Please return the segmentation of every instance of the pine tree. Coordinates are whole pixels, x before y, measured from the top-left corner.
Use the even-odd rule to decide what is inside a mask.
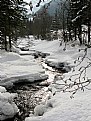
[[[86,1],[88,0],[71,0],[70,5],[71,20],[71,23],[70,21],[72,28],[70,29],[72,29],[75,36],[75,40],[77,36],[77,32],[78,33],[78,37],[81,45],[82,43],[83,45],[82,34],[82,26],[83,24],[88,25],[88,42],[90,42],[90,26],[91,16],[90,18],[91,14],[91,1],[90,0]]]
[[[0,30],[3,35],[4,39],[3,42],[5,45],[5,50],[7,50],[7,42],[6,38],[8,35],[9,41],[9,48],[11,51],[11,41],[14,34],[16,34],[17,28],[19,28],[26,17],[26,9],[24,8],[24,4],[26,4],[22,1],[24,0],[0,0],[0,5],[1,3],[0,10]]]

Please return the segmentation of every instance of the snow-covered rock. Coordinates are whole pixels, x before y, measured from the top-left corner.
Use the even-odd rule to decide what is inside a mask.
[[[34,110],[34,115],[37,116],[41,116],[45,113],[46,109],[46,106],[42,104],[38,105],[37,105]]]
[[[0,92],[2,93],[6,92],[6,91],[5,87],[0,86]]]
[[[14,97],[15,99],[16,94],[11,93],[11,94],[5,91],[7,90],[5,88],[0,86],[0,120],[2,121],[6,119],[14,117],[14,114],[15,116],[18,112],[18,108],[14,102],[13,101]]]
[[[37,105],[34,109],[34,115],[37,116],[42,116],[49,108],[53,108],[53,105],[51,100],[46,100],[48,101],[44,104]]]

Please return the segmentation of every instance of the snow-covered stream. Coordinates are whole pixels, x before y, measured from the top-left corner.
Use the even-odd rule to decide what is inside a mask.
[[[24,83],[17,83],[9,90],[8,91],[13,93],[17,93],[18,95],[14,100],[14,101],[19,109],[19,112],[17,116],[16,114],[14,121],[22,121],[27,117],[32,114],[34,114],[34,109],[37,105],[44,104],[54,95],[55,91],[53,91],[50,87],[49,89],[50,83],[51,85],[56,78],[57,81],[57,78],[61,78],[62,74],[63,73],[61,73],[49,66],[45,63],[45,59],[44,59],[40,57],[39,56],[36,60],[37,63],[42,66],[45,70],[45,74],[48,75],[48,79],[47,80],[39,81],[38,81],[34,83],[26,83],[24,80]]]
[[[0,53],[0,68],[1,66],[0,75],[0,80],[1,78],[0,84],[1,86],[10,87],[14,87],[12,91],[17,91],[20,97],[20,98],[15,97],[15,99],[19,105],[19,102],[22,108],[23,106],[27,107],[24,111],[26,116],[25,121],[51,121],[49,120],[56,121],[90,121],[91,119],[91,90],[90,90],[84,89],[84,92],[80,89],[77,90],[77,92],[74,97],[75,98],[70,99],[71,93],[69,93],[69,92],[77,88],[77,87],[74,82],[75,80],[78,81],[77,74],[78,72],[79,74],[79,69],[82,67],[86,67],[91,61],[91,49],[89,48],[88,47],[88,52],[86,56],[83,61],[79,64],[78,58],[79,57],[80,57],[80,61],[84,54],[84,46],[79,46],[79,44],[78,43],[74,43],[74,47],[73,48],[73,43],[66,46],[66,50],[64,52],[64,48],[65,46],[63,42],[62,46],[60,46],[60,42],[59,40],[51,41],[42,41],[38,40],[38,41],[35,40],[32,44],[34,45],[30,47],[29,47],[28,51],[22,51],[16,50],[20,54],[12,53],[8,53],[4,52]],[[56,89],[52,82],[55,81],[59,84],[55,86],[61,89],[62,84],[64,85],[64,89],[66,88],[64,84],[65,83],[74,85],[72,86],[74,87],[69,87],[67,91],[70,91],[66,93],[63,93],[63,90],[61,90],[55,94]],[[9,108],[7,108],[7,105],[3,106],[3,100],[2,98],[0,99],[2,108],[0,108],[1,113],[4,114],[5,118],[11,117],[12,118],[11,114],[8,112]],[[90,66],[86,69],[86,73],[85,77],[91,79],[91,66]],[[22,111],[21,111],[18,116],[18,120],[16,117],[15,121],[19,120],[20,121],[21,121],[20,117],[21,115],[23,119]],[[84,74],[80,76],[81,82],[84,81]],[[38,58],[38,54],[39,55],[43,57],[47,57],[44,59]],[[11,107],[10,111],[14,110],[16,108],[12,109],[11,101],[9,105]],[[88,88],[90,89],[91,85],[91,83],[89,83]],[[75,66],[74,72],[73,70],[74,69],[70,67],[74,67]],[[48,78],[47,74],[48,75],[50,75],[49,79],[46,78]],[[39,105],[35,107],[36,108],[33,107],[37,104]],[[34,115],[32,114],[33,112],[33,108],[34,108]],[[14,112],[13,115],[14,116],[17,112]],[[61,69],[60,74],[58,71]],[[26,39],[22,40],[26,42]],[[7,110],[6,112],[5,108],[6,106]],[[35,105],[33,106],[30,104],[34,104]],[[35,57],[37,59],[34,59],[34,55]],[[49,55],[49,56],[46,56],[46,54]],[[68,72],[69,73],[64,73],[64,72]],[[72,80],[69,78],[72,77]],[[30,100],[33,99],[33,102]],[[28,109],[29,104],[30,106]],[[76,66],[78,64],[80,65]],[[32,40],[27,40],[30,41]],[[74,75],[76,76],[71,76]],[[38,82],[41,81],[43,82]],[[24,84],[19,84],[22,83]],[[3,95],[4,97],[4,92]],[[11,97],[9,100],[10,101]],[[27,104],[28,101],[28,106]],[[7,116],[5,115],[8,114]]]
[[[43,67],[45,70],[45,74],[48,75],[48,79],[47,80],[39,81],[38,81],[34,83],[28,83],[24,81],[24,83],[20,82],[22,83],[15,83],[13,87],[7,90],[11,93],[16,93],[18,94],[16,98],[14,100],[15,103],[19,109],[19,113],[12,119],[10,120],[15,121],[24,121],[26,117],[28,117],[32,114],[34,114],[34,109],[37,105],[44,104],[50,99],[51,99],[51,98],[55,92],[51,91],[53,90],[49,88],[49,85],[52,84],[52,83],[55,79],[56,78],[60,76],[61,78],[62,74],[57,72],[56,71],[56,70],[51,67],[47,66],[41,57],[40,57],[36,59],[37,63],[42,66],[43,66]]]
[[[50,55],[50,52],[46,53],[41,51],[31,50],[25,51],[27,50],[23,51],[25,50],[19,52],[23,59],[29,58],[28,59],[28,60],[32,59],[33,61],[33,58],[31,58],[31,55],[34,56],[35,59],[34,60],[37,64],[45,70],[45,75],[48,75],[48,79],[45,80],[45,77],[42,82],[41,82],[40,78],[38,81],[31,83],[31,80],[30,82],[26,82],[28,81],[24,79],[24,83],[20,81],[21,82],[16,83],[15,81],[13,88],[10,89],[9,92],[17,93],[18,95],[14,100],[16,104],[19,109],[19,113],[15,117],[13,120],[16,121],[22,121],[27,117],[28,117],[32,114],[34,114],[34,108],[38,105],[43,104],[43,105],[47,103],[48,100],[52,98],[55,94],[55,88],[52,87],[52,83],[58,80],[62,79],[62,74],[71,70],[70,66],[65,62],[57,62],[46,60],[46,57]],[[19,48],[23,48],[21,47],[24,46],[23,49],[27,43],[27,40],[25,45],[25,41],[23,45],[22,46],[22,42],[19,46]],[[53,46],[55,46],[56,42],[57,41],[51,43],[53,43]],[[50,49],[50,44],[45,47],[49,46],[49,51]],[[57,46],[59,43],[58,41],[58,43]],[[36,67],[35,69],[37,69]],[[54,49],[53,50],[54,52]]]

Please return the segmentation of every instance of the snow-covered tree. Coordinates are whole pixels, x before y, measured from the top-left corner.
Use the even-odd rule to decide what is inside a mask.
[[[88,40],[90,43],[90,24],[91,16],[90,18],[91,10],[91,1],[89,0],[72,0],[70,1],[70,5],[71,19],[71,24],[73,28],[71,29],[73,30],[75,34],[75,39],[77,34],[78,34],[78,39],[79,37],[80,44],[83,44],[82,37],[82,26],[83,24],[88,25],[88,34],[89,32],[88,36]]]

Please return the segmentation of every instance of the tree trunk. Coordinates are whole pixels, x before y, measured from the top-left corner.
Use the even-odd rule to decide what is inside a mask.
[[[11,36],[9,34],[9,49],[11,52]]]
[[[88,21],[88,44],[90,44],[90,21]]]
[[[76,26],[74,31],[76,32],[74,32],[75,36],[75,40],[77,40],[77,29]]]
[[[81,24],[78,28],[78,36],[80,43],[81,46],[82,44],[82,29]]]
[[[4,41],[5,45],[5,49],[7,52],[7,43],[6,34],[4,38],[5,40]]]

